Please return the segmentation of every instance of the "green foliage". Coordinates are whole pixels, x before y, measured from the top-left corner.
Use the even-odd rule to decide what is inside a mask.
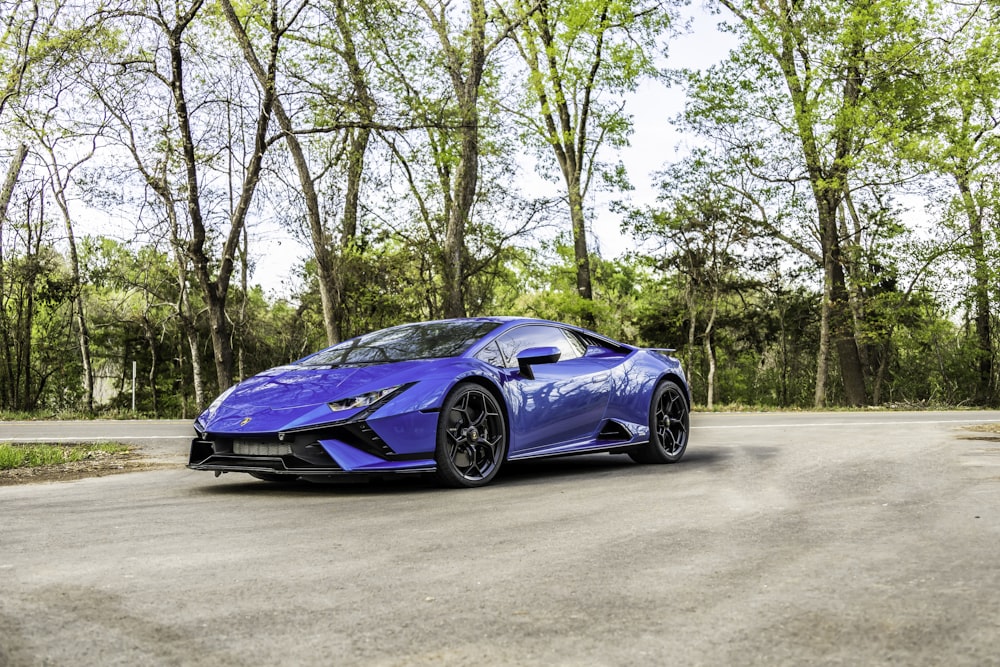
[[[55,445],[49,444],[36,444],[24,445],[0,443],[0,470],[7,470],[19,468],[53,466],[66,463],[79,461],[94,457],[96,453],[115,455],[128,453],[130,448],[124,445],[113,443]]]
[[[582,298],[576,290],[576,271],[573,248],[564,237],[559,237],[548,250],[556,257],[554,263],[531,264],[539,269],[523,275],[524,290],[513,302],[509,313],[571,323],[584,326],[593,320],[602,333],[625,340],[634,340],[638,332],[633,322],[633,313],[638,307],[643,277],[642,268],[624,259],[608,260],[595,256],[591,258],[595,297],[591,300]]]
[[[58,390],[76,369],[69,355],[74,348],[71,332],[69,307],[72,290],[66,262],[57,250],[44,239],[47,227],[34,221],[31,199],[23,202],[28,212],[24,217],[9,218],[4,237],[6,257],[0,267],[0,408],[24,410],[36,409],[47,395],[60,404],[72,403],[78,397],[72,388],[76,383],[72,382],[66,391]]]

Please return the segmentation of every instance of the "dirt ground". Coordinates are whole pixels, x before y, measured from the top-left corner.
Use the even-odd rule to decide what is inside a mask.
[[[91,477],[98,477],[128,472],[168,467],[165,463],[150,460],[139,452],[137,448],[133,448],[128,451],[115,454],[96,450],[83,460],[55,465],[0,470],[0,486],[5,486],[30,483],[68,481]]]

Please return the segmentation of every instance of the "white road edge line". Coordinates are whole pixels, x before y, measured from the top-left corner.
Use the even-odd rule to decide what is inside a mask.
[[[34,426],[40,423],[77,424],[122,424],[126,423],[131,424],[154,424],[159,425],[168,424],[183,425],[192,423],[194,419],[164,419],[160,420],[156,419],[125,419],[121,420],[109,419],[73,419],[61,420],[56,419],[52,420],[0,420],[0,425],[27,426]]]
[[[27,437],[7,438],[0,436],[0,442],[73,442],[96,441],[137,440],[160,440],[177,439],[192,440],[195,436],[193,434],[189,436],[170,435],[160,436],[135,436],[121,435],[66,437]]]

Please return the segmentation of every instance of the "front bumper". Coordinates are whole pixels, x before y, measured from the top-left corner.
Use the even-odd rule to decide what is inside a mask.
[[[326,451],[316,443],[297,448],[292,444],[274,443],[261,439],[258,453],[251,452],[249,447],[240,447],[234,439],[224,438],[211,439],[197,438],[192,441],[188,465],[190,469],[223,472],[267,473],[294,476],[300,476],[305,474],[322,475],[341,474],[347,472],[331,458]]]
[[[315,475],[324,476],[359,473],[426,472],[436,470],[436,463],[433,458],[433,440],[423,446],[418,445],[432,438],[436,415],[416,413],[369,421],[363,419],[286,432],[255,434],[231,434],[201,433],[192,441],[188,465],[190,469],[223,472],[263,473],[294,476]],[[379,430],[391,434],[397,444],[394,449],[379,434]]]

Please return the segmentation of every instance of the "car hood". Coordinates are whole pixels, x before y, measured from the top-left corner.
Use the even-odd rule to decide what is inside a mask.
[[[320,368],[292,365],[271,369],[243,381],[219,397],[198,419],[205,430],[230,432],[285,428],[322,416],[325,421],[351,417],[358,410],[344,411],[336,416],[326,407],[327,403],[410,382],[426,377],[431,368],[445,360],[422,360],[356,367]]]

